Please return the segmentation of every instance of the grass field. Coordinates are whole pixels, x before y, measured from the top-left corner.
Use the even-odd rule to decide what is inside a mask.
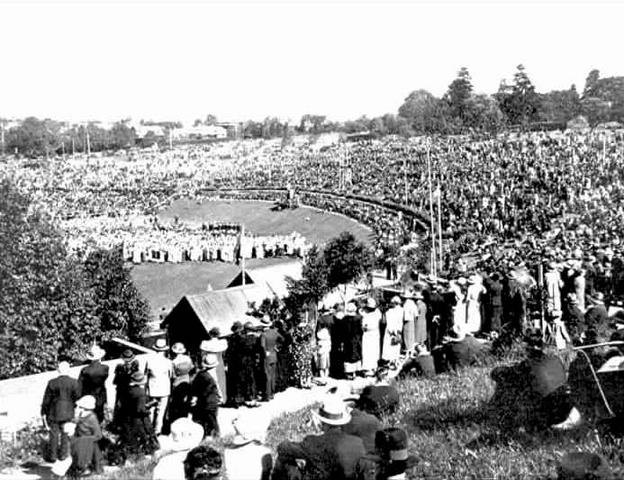
[[[184,295],[204,293],[209,283],[214,290],[224,288],[241,271],[239,266],[231,263],[213,262],[188,262],[179,264],[166,263],[162,264],[146,263],[132,266],[132,279],[139,290],[149,302],[153,312],[157,314],[162,307],[168,308],[173,307]],[[293,260],[287,256],[283,258],[253,259],[246,262],[247,268],[261,265],[265,266],[281,262]]]
[[[305,207],[292,210],[272,211],[270,202],[247,201],[205,201],[201,203],[190,200],[178,200],[159,214],[160,220],[169,221],[176,217],[185,222],[223,222],[244,223],[248,232],[259,235],[289,234],[296,230],[311,242],[321,244],[345,231],[350,231],[361,241],[370,242],[372,233],[370,229],[346,217]],[[149,302],[153,312],[157,314],[162,307],[169,308],[175,305],[184,295],[204,293],[209,283],[214,290],[224,288],[239,271],[240,267],[232,264],[218,262],[204,263],[189,262],[180,264],[163,264],[147,263],[133,266],[132,276],[136,286]],[[285,260],[272,258],[260,260],[251,260],[246,263],[248,267],[267,265]]]
[[[410,436],[410,453],[418,458],[418,464],[407,477],[411,479],[501,479],[543,479],[556,478],[556,469],[559,459],[566,453],[572,451],[588,451],[602,454],[616,471],[616,478],[623,478],[621,452],[622,443],[618,440],[603,436],[599,438],[591,428],[582,428],[577,431],[556,433],[549,431],[538,434],[530,434],[520,431],[500,431],[494,425],[487,407],[494,390],[494,382],[488,377],[492,367],[484,368],[468,368],[456,374],[440,375],[431,380],[411,379],[398,383],[402,401],[398,412],[384,420],[386,425],[403,427]],[[309,408],[303,411],[283,416],[272,424],[268,437],[273,448],[284,439],[301,440],[310,430],[302,420],[309,417]]]
[[[312,243],[322,244],[346,230],[352,232],[359,241],[370,242],[372,233],[370,229],[349,218],[307,207],[277,211],[270,210],[273,204],[269,202],[228,200],[208,201],[199,202],[191,200],[177,200],[159,214],[160,220],[170,220],[176,217],[189,222],[226,222],[243,223],[247,231],[257,235],[289,234],[296,230]]]

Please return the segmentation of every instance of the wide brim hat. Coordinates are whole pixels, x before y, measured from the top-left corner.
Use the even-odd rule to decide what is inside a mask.
[[[330,394],[319,409],[311,413],[321,422],[329,425],[338,426],[345,425],[351,421],[351,414],[348,407],[342,399],[335,395]]]
[[[135,354],[129,349],[127,349],[122,352],[121,358],[126,361],[130,361],[134,359],[135,358]]]
[[[328,340],[331,338],[329,332],[326,328],[323,328],[319,330],[317,334],[317,339],[320,340]]]
[[[390,301],[391,304],[398,305],[402,304],[402,302],[401,298],[397,295],[396,295],[392,297]]]
[[[97,345],[93,345],[85,357],[89,360],[98,360],[102,359],[105,355],[106,353],[102,348]]]
[[[367,308],[372,309],[378,308],[377,307],[377,303],[375,299],[371,297],[368,297],[366,300],[366,304]]]
[[[466,336],[466,328],[462,325],[457,323],[452,326],[451,331],[453,334],[453,340],[459,341],[464,339]]]
[[[603,304],[604,302],[604,296],[605,295],[600,292],[596,292],[592,295],[588,296],[588,299],[591,303],[596,304]]]
[[[171,351],[176,354],[185,354],[187,351],[183,343],[179,342],[177,342],[171,347]]]
[[[348,303],[345,309],[345,314],[353,314],[357,313],[357,308],[355,304],[351,303]]]
[[[260,321],[263,327],[264,326],[271,326],[273,323],[270,316],[268,315],[264,315],[261,319]]]
[[[170,435],[159,438],[161,450],[166,451],[183,451],[190,450],[200,444],[204,436],[204,428],[199,424],[186,417],[182,417],[174,421],[170,427]]]
[[[77,401],[76,402],[76,406],[82,408],[86,410],[94,410],[96,406],[96,402],[95,398],[91,395],[86,395],[82,397]]]
[[[137,371],[133,373],[132,374],[130,378],[131,382],[137,384],[141,384],[145,383],[145,376],[143,372]]]
[[[169,350],[169,348],[165,339],[161,338],[157,339],[152,349],[160,352]]]
[[[243,324],[239,321],[234,321],[231,327],[231,331],[235,333],[243,329]]]

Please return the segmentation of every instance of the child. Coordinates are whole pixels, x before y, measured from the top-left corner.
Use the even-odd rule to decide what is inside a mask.
[[[324,327],[317,332],[317,366],[319,370],[319,374],[322,379],[326,379],[329,374],[329,360],[331,348],[331,340],[328,328]]]

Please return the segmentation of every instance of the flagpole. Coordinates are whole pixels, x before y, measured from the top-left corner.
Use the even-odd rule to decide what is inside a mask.
[[[429,191],[429,198],[430,202],[429,206],[430,214],[430,225],[431,247],[431,273],[435,276],[437,275],[436,262],[436,250],[435,243],[436,241],[434,229],[433,197],[432,190],[431,170],[430,153],[430,144],[428,140],[427,153],[428,179]]]
[[[242,245],[243,247],[244,228],[244,224],[241,224],[240,232],[239,253],[241,257],[241,271],[242,285],[245,286],[245,260]]]
[[[441,210],[441,191],[439,182],[437,187],[438,213],[438,218],[439,248],[439,266],[442,270],[443,260],[443,254],[442,233]]]

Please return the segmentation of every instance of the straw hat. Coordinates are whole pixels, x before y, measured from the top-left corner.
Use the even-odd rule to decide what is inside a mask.
[[[185,354],[187,350],[186,349],[182,342],[176,342],[176,344],[175,342],[171,348],[171,351],[176,354]]]
[[[169,348],[165,339],[163,338],[158,338],[152,348],[155,350],[160,352],[169,350]]]
[[[76,406],[81,408],[85,410],[94,410],[96,405],[96,400],[94,399],[96,398],[91,395],[86,395],[82,397],[76,402]]]
[[[207,358],[202,359],[202,368],[208,369],[212,369],[217,367],[218,363],[217,359],[212,356],[205,357]]]
[[[456,341],[460,341],[466,338],[466,330],[464,325],[457,323],[451,328],[451,332],[453,333],[453,340]]]
[[[135,356],[133,352],[129,349],[125,349],[122,353],[121,357],[124,361],[129,362],[133,360],[134,360]]]
[[[338,395],[332,394],[328,394],[324,400],[322,405],[318,410],[311,413],[321,422],[330,425],[338,426],[348,424],[351,419],[351,415],[345,402]]]
[[[600,292],[595,292],[594,295],[590,295],[588,298],[589,301],[594,304],[603,304],[604,302],[604,294]]]
[[[346,307],[345,310],[345,314],[350,315],[356,314],[357,312],[357,308],[354,302],[349,302]]]
[[[174,421],[170,427],[170,435],[164,438],[162,442],[163,450],[182,451],[189,450],[200,444],[204,435],[203,427],[199,424],[193,421],[189,418],[183,417]]]
[[[401,305],[402,303],[402,302],[401,298],[397,295],[396,295],[391,298],[390,302],[395,305]]]
[[[68,375],[70,370],[70,366],[68,362],[66,361],[60,361],[58,365],[57,370],[60,375]]]
[[[101,348],[98,345],[94,344],[86,355],[87,359],[92,361],[101,359],[105,356],[106,352]]]
[[[375,309],[377,307],[377,303],[375,299],[372,297],[368,297],[366,301],[366,304],[367,308],[371,309]]]
[[[270,416],[259,411],[254,411],[253,414],[249,412],[241,415],[234,419],[232,423],[236,433],[231,443],[236,446],[241,446],[249,443],[255,441],[260,443],[264,443],[268,429],[271,420]]]

